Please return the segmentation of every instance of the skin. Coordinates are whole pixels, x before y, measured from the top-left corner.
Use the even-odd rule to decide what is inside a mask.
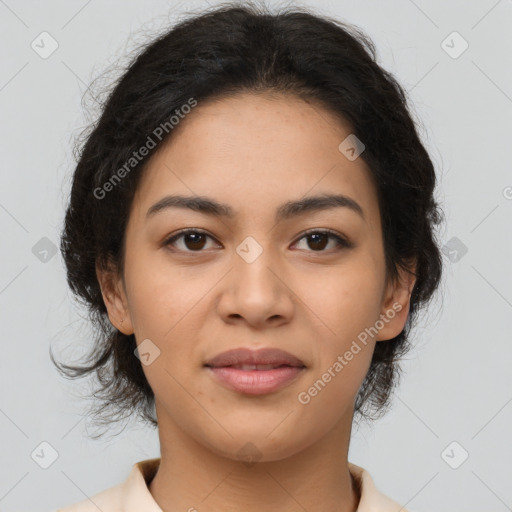
[[[155,395],[162,463],[148,490],[163,510],[240,511],[355,511],[360,499],[351,479],[347,461],[355,397],[369,367],[374,346],[398,335],[405,325],[414,278],[402,272],[399,281],[387,280],[377,195],[364,159],[349,160],[337,147],[351,132],[350,127],[319,105],[291,96],[245,93],[235,97],[199,104],[179,125],[170,140],[153,155],[138,188],[127,225],[124,276],[98,269],[98,276],[111,323],[125,334],[135,333],[137,344],[148,338],[161,351],[157,359],[142,368]],[[203,366],[207,360],[224,351],[239,347],[277,347],[302,358],[307,368],[282,390],[261,396],[244,395],[220,386]],[[357,336],[396,304],[402,308],[306,406],[298,401],[298,393],[305,391],[347,351]],[[313,195],[334,193],[348,195],[363,208],[364,218],[345,206],[307,213],[275,223],[275,211],[282,203]],[[216,218],[184,208],[171,208],[146,219],[147,209],[167,194],[207,196],[234,208],[234,219]],[[311,228],[332,230],[354,243],[352,248],[337,247],[334,239],[326,239],[323,246],[303,233]],[[249,264],[235,250],[248,235],[262,247],[261,255]],[[184,228],[198,228],[210,235],[202,239],[182,237],[165,247],[166,238]],[[239,459],[238,451],[250,441],[258,461],[250,466]]]

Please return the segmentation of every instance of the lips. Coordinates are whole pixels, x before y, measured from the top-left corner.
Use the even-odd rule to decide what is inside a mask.
[[[278,349],[264,348],[256,351],[245,348],[241,348],[222,352],[203,365],[213,379],[227,389],[246,395],[264,395],[276,392],[286,387],[303,375],[306,367],[302,360],[287,352]]]
[[[256,351],[245,348],[239,348],[224,352],[214,357],[205,363],[205,366],[213,368],[231,367],[235,369],[250,371],[257,370],[265,371],[275,369],[283,366],[301,368],[305,368],[304,362],[295,356],[283,350],[271,348],[264,348]]]

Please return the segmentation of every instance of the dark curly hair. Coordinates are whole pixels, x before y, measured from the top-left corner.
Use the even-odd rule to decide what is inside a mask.
[[[356,398],[354,412],[369,420],[379,417],[388,409],[391,394],[399,379],[399,360],[411,347],[409,336],[419,310],[428,304],[441,280],[442,258],[434,230],[444,217],[434,195],[436,176],[432,161],[421,142],[409,110],[406,93],[391,74],[377,64],[374,44],[364,32],[354,26],[314,13],[303,7],[287,7],[274,14],[265,6],[245,2],[222,4],[184,19],[140,48],[122,76],[113,83],[107,97],[102,103],[100,118],[81,133],[82,141],[80,151],[75,144],[76,168],[73,175],[70,199],[65,216],[60,248],[67,270],[67,282],[79,301],[86,305],[95,331],[95,342],[82,367],[56,363],[50,348],[50,358],[64,376],[75,379],[95,371],[100,386],[93,395],[102,403],[92,411],[99,420],[105,419],[107,424],[135,413],[153,426],[157,426],[154,394],[145,377],[140,361],[134,354],[136,343],[134,335],[124,335],[110,323],[96,274],[96,264],[106,269],[111,261],[122,275],[123,271],[125,230],[134,194],[151,154],[141,159],[109,192],[107,200],[98,199],[98,191],[144,145],[150,132],[164,123],[193,97],[198,102],[231,96],[243,92],[279,92],[314,101],[350,124],[351,131],[367,146],[361,156],[369,167],[378,194],[388,277],[397,278],[399,268],[415,273],[416,279],[410,301],[410,310],[404,330],[393,339],[376,345],[368,372]],[[169,132],[156,145],[161,146],[173,133]]]

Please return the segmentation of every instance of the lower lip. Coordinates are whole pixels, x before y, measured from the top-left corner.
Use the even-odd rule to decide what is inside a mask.
[[[231,389],[241,393],[252,395],[260,395],[270,393],[279,390],[298,377],[304,368],[285,366],[269,370],[243,370],[230,367],[206,367],[222,384]]]

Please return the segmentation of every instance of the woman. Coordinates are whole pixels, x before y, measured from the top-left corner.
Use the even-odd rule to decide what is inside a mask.
[[[135,463],[127,481],[62,510],[66,512],[187,510],[276,511],[396,511],[405,509],[375,488],[369,472],[347,461],[351,430],[355,418],[374,418],[386,411],[397,377],[399,358],[410,348],[408,338],[416,316],[432,297],[441,278],[441,254],[433,232],[442,216],[434,197],[436,174],[409,113],[405,93],[393,77],[376,63],[373,43],[356,28],[297,8],[275,13],[246,3],[223,5],[183,21],[151,43],[137,57],[114,88],[84,146],[75,171],[61,244],[71,289],[88,304],[94,324],[101,328],[88,367],[61,366],[72,377],[97,372],[103,404],[98,413],[137,414],[159,430],[161,457]]]

